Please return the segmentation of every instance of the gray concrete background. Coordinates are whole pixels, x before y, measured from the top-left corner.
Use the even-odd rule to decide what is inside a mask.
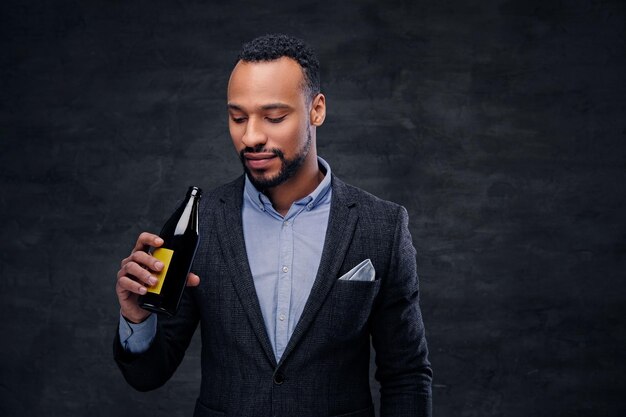
[[[126,386],[110,355],[118,308],[114,291],[115,272],[141,230],[157,231],[190,183],[208,189],[237,176],[240,170],[226,127],[225,84],[240,43],[267,32],[287,32],[308,40],[318,51],[322,65],[322,85],[328,101],[328,120],[318,132],[319,151],[343,180],[408,207],[418,258],[424,314],[435,374],[434,407],[436,416],[622,416],[626,414],[624,373],[626,230],[624,219],[626,167],[626,88],[625,7],[622,1],[362,1],[329,3],[296,1],[283,4],[140,1],[10,1],[0,4],[0,316],[0,416],[190,416],[199,386],[199,340],[194,341],[181,368],[166,386],[152,393],[138,393]]]

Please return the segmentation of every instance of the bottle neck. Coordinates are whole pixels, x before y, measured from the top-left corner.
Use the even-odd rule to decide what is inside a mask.
[[[190,225],[190,223],[192,220],[192,213],[194,204],[197,199],[195,195],[193,195],[188,198],[184,209],[177,223],[174,231],[174,235],[183,235]]]

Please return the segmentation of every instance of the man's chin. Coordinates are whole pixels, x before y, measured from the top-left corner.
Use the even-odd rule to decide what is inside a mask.
[[[254,172],[249,169],[246,169],[246,173],[248,177],[252,183],[257,189],[262,190],[274,187],[280,184],[281,181],[278,175],[271,176],[265,173]]]
[[[253,185],[259,190],[264,190],[279,186],[294,176],[301,166],[305,156],[300,156],[292,161],[281,160],[280,166],[267,167],[267,169],[253,169],[244,162],[243,166],[245,171]]]

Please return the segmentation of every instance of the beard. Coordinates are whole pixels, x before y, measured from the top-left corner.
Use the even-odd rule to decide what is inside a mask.
[[[311,146],[312,139],[310,129],[307,129],[307,138],[305,143],[296,155],[291,159],[286,159],[283,152],[278,148],[266,149],[261,147],[253,148],[245,148],[240,151],[240,159],[242,163],[244,171],[253,185],[260,191],[275,187],[282,184],[294,176],[298,171],[302,165],[308,154]],[[281,160],[281,170],[273,177],[267,177],[262,174],[255,176],[245,164],[245,153],[253,153],[266,152],[272,153]]]

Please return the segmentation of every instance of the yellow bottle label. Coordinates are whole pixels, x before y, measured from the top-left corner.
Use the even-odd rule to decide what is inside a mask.
[[[166,275],[173,255],[174,251],[164,248],[158,248],[153,251],[152,256],[162,262],[164,265],[163,269],[159,272],[154,274],[158,281],[154,286],[148,288],[147,292],[158,294],[160,294],[163,284]]]

